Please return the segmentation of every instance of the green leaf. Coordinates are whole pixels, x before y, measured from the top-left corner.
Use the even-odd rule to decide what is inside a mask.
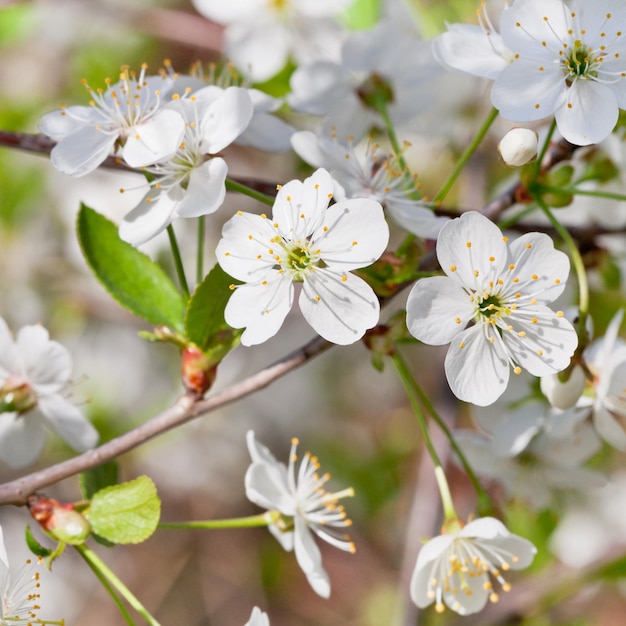
[[[233,329],[227,325],[224,319],[224,310],[229,299],[232,294],[231,285],[238,282],[223,271],[217,263],[196,290],[190,300],[185,318],[185,328],[188,339],[194,343],[204,353],[218,352],[217,348],[222,347],[225,351],[218,360],[221,360],[226,352],[236,344],[238,338],[242,331]]]
[[[97,492],[92,499],[90,508],[85,512],[96,534],[116,544],[140,543],[150,537],[156,529],[160,518],[160,508],[161,504],[155,485],[149,477],[141,476],[135,480],[106,488]]]
[[[98,279],[114,299],[122,306],[138,316],[155,325],[162,325],[181,330],[184,307],[183,299],[172,282],[158,265],[147,256],[119,238],[117,226],[103,216],[83,204],[78,214],[77,229],[78,238],[86,261]]]
[[[622,580],[622,579],[626,578],[626,556],[621,556],[615,560],[605,564],[596,569],[591,580],[601,578],[610,581]]]
[[[51,555],[54,551],[54,549],[46,548],[39,543],[34,537],[31,530],[29,525],[27,525],[25,531],[25,536],[27,545],[30,550],[35,556],[42,557],[47,557]]]
[[[82,494],[85,500],[90,500],[96,492],[107,487],[117,484],[118,480],[119,464],[115,461],[110,461],[80,474],[79,481]]]
[[[348,28],[355,30],[367,30],[373,28],[377,23],[379,19],[381,10],[380,7],[380,0],[355,0],[355,2],[350,6],[346,12],[346,20]]]

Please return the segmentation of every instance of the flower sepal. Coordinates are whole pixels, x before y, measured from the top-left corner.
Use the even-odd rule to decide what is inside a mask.
[[[32,516],[49,536],[63,544],[80,545],[84,543],[91,534],[92,529],[89,522],[76,508],[73,503],[63,503],[40,494],[36,494],[28,498],[27,505]]]

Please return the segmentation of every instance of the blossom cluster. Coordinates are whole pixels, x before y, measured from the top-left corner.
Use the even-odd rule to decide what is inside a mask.
[[[454,23],[432,40],[425,40],[403,10],[390,10],[370,29],[348,31],[345,22],[350,0],[192,0],[198,13],[222,26],[227,60],[221,70],[194,65],[187,74],[176,72],[169,61],[155,74],[125,66],[99,90],[85,81],[89,106],[66,105],[41,117],[38,130],[54,142],[50,163],[63,174],[84,178],[103,165],[132,172],[144,196],[121,220],[94,259],[82,238],[83,252],[92,270],[117,301],[156,328],[144,337],[181,348],[187,402],[200,402],[212,384],[223,357],[240,344],[245,352],[280,335],[296,307],[316,337],[336,346],[366,345],[376,366],[394,364],[407,392],[435,467],[443,513],[441,533],[420,547],[406,592],[417,607],[472,615],[512,589],[509,571],[530,567],[538,548],[509,530],[484,503],[488,490],[503,502],[520,501],[533,512],[554,508],[574,492],[593,492],[611,479],[593,464],[604,446],[626,451],[626,342],[619,337],[624,312],[618,306],[603,335],[593,338],[587,268],[597,280],[599,262],[561,226],[575,212],[575,195],[626,201],[626,196],[593,187],[609,178],[605,161],[594,170],[600,142],[619,138],[620,110],[626,106],[626,0],[512,0],[504,4],[496,27],[481,2],[476,25]],[[42,325],[24,325],[14,336],[0,317],[0,461],[18,469],[33,464],[43,455],[50,429],[81,454],[97,446],[100,435],[71,395],[73,357]],[[287,463],[279,462],[249,429],[246,442],[251,461],[243,479],[246,498],[265,511],[249,525],[265,524],[284,550],[292,553],[315,594],[330,598],[332,570],[324,567],[318,539],[344,552],[356,552],[343,499],[359,496],[352,487],[333,491],[315,455],[298,453],[299,439],[292,439]],[[478,140],[460,155],[456,168],[430,198],[415,170],[411,143],[398,137],[418,138],[417,152],[426,152],[431,129],[427,116],[461,104],[461,95],[439,96],[447,68],[490,81],[491,116],[516,125],[498,142],[485,125],[478,135],[492,151],[501,179],[518,167],[514,185],[483,210],[447,195],[479,144]],[[423,412],[440,424],[482,499],[476,518],[458,516]],[[0,528],[1,622],[38,623],[37,591],[11,582]],[[416,380],[430,367],[443,385],[476,424],[450,430]],[[233,175],[246,148],[294,156],[290,174],[271,172],[264,181]],[[173,226],[181,218],[198,228],[196,283],[189,289]],[[410,384],[401,353],[414,345],[443,346],[441,374],[422,360]],[[169,235],[179,291],[164,270],[135,249],[165,235]],[[205,272],[205,216],[215,214],[221,222],[208,254],[215,265]],[[281,98],[264,92],[262,82],[285,74]],[[580,239],[601,257],[611,245],[587,233]],[[255,606],[246,626],[269,626],[269,616]],[[226,198],[233,191],[258,202],[239,207]],[[551,149],[556,131],[567,154],[554,158]],[[297,406],[274,402],[277,411],[296,412]],[[88,497],[75,511],[80,517],[89,506]],[[121,259],[108,259],[110,243]],[[560,171],[553,166],[558,159],[568,160]],[[406,288],[406,301],[395,297]]]

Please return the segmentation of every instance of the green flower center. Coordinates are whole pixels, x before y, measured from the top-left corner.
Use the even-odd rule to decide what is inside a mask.
[[[593,70],[597,66],[596,54],[580,40],[575,40],[573,47],[569,49],[569,53],[563,62],[564,67],[568,82],[571,84],[576,78],[597,78],[597,72]]]
[[[504,304],[500,296],[498,295],[489,294],[483,297],[478,306],[478,313],[480,317],[489,319],[500,316],[503,314],[509,314],[510,310]]]

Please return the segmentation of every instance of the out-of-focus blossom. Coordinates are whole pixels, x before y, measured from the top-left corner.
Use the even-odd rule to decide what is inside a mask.
[[[370,285],[350,271],[370,265],[384,252],[389,238],[389,232],[380,203],[366,199],[344,200],[329,207],[333,184],[329,172],[320,168],[303,182],[292,180],[280,188],[274,204],[272,218],[239,212],[225,224],[216,252],[218,262],[227,273],[245,283],[235,287],[225,310],[225,321],[234,328],[246,328],[240,340],[245,345],[260,344],[276,334],[293,305],[295,289],[294,283],[302,283],[298,304],[305,318],[317,333],[329,341],[344,345],[356,342],[378,322],[380,309],[378,300]]]
[[[419,340],[432,345],[451,344],[444,363],[447,379],[454,394],[462,400],[483,406],[493,403],[506,389],[512,368],[517,375],[524,369],[536,376],[557,372],[567,367],[578,342],[575,330],[560,312],[554,312],[546,305],[562,294],[569,272],[569,260],[565,254],[554,249],[553,241],[544,233],[528,233],[510,242],[495,224],[478,212],[468,212],[444,225],[437,240],[437,257],[445,275],[418,280],[410,293],[407,303],[407,323],[409,331]]]
[[[119,154],[130,167],[139,168],[172,157],[177,151],[185,129],[185,122],[177,111],[170,109],[163,109],[161,95],[171,87],[173,79],[164,73],[159,76],[145,76],[147,66],[143,65],[138,76],[126,66],[121,69],[120,80],[112,85],[108,79],[106,90],[95,90],[84,83],[92,98],[90,106],[71,106],[43,115],[39,127],[40,131],[58,142],[51,152],[51,163],[61,172],[76,176],[82,176],[94,170],[112,153]]]
[[[455,431],[455,438],[468,462],[479,476],[501,485],[508,497],[520,499],[537,511],[546,508],[554,502],[555,494],[565,490],[575,490],[582,491],[602,486],[606,481],[602,474],[581,466],[600,450],[601,444],[585,410],[573,409],[562,411],[555,409],[547,410],[541,402],[529,402],[510,412],[505,409],[488,419],[480,413],[476,414],[477,421],[488,434],[465,430]]]
[[[318,459],[306,452],[297,471],[296,470],[298,440],[293,438],[288,467],[278,462],[268,449],[256,441],[253,431],[249,431],[247,437],[248,448],[253,461],[245,476],[246,495],[252,502],[271,511],[277,511],[284,517],[269,525],[270,530],[286,551],[295,550],[296,559],[316,593],[325,598],[330,597],[330,583],[328,575],[322,565],[320,552],[312,533],[339,549],[353,553],[355,549],[353,542],[342,531],[352,524],[338,500],[355,494],[351,488],[333,493],[326,491],[325,486],[330,478],[329,474],[320,475]]]
[[[384,127],[378,108],[378,102],[384,102],[392,122],[395,126],[407,123],[432,103],[432,99],[426,96],[430,89],[429,84],[439,72],[429,45],[401,29],[394,21],[380,22],[373,30],[356,32],[351,35],[342,48],[341,62],[317,62],[299,67],[291,77],[291,92],[288,96],[288,102],[295,110],[319,116],[325,116],[325,129],[328,133],[332,127],[340,140],[344,141],[351,136],[358,140],[373,127]]]
[[[75,450],[84,451],[94,446],[98,440],[98,433],[77,407],[67,400],[62,394],[70,379],[72,364],[70,354],[61,344],[50,340],[47,330],[40,326],[23,326],[13,339],[4,319],[0,318],[0,459],[14,467],[24,467],[35,461],[42,452],[46,439],[46,427],[50,427]]]
[[[504,573],[511,569],[515,570],[527,567],[532,563],[536,550],[535,546],[527,540],[511,533],[499,520],[489,517],[472,520],[456,533],[443,534],[430,540],[420,550],[412,577],[410,589],[412,599],[420,609],[435,603],[436,612],[442,613],[446,606],[461,615],[467,615],[482,611],[488,600],[495,603],[500,598],[491,581],[497,581],[505,592],[510,591],[511,585],[504,579]]]
[[[194,7],[204,16],[225,26],[225,53],[236,65],[249,73],[254,81],[265,81],[279,72],[292,56],[299,64],[322,58],[336,59],[339,49],[344,36],[344,30],[336,20],[353,0],[284,0],[271,2],[257,0],[193,0]]]
[[[269,626],[269,619],[266,613],[262,612],[258,607],[254,607],[249,620],[245,626]]]

